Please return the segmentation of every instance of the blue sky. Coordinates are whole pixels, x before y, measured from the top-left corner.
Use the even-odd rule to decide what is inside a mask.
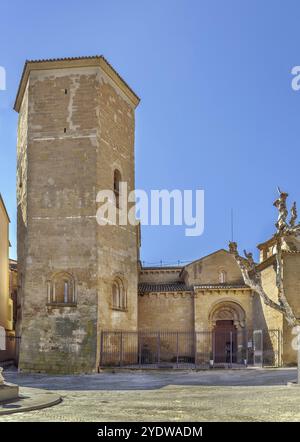
[[[276,213],[272,205],[278,185],[290,193],[290,204],[294,199],[300,201],[299,174],[300,108],[300,91],[296,92],[291,89],[291,68],[300,64],[299,26],[300,18],[300,2],[291,0],[226,0],[105,0],[25,1],[16,0],[1,4],[0,27],[0,65],[5,67],[7,74],[7,91],[0,91],[0,189],[11,218],[11,256],[16,258],[16,199],[15,195],[17,115],[12,109],[24,61],[30,59],[103,54],[131,86],[142,99],[137,112],[136,145],[136,187],[143,189],[205,189],[205,231],[201,237],[185,237],[183,227],[142,227],[142,259],[148,263],[163,261],[192,260],[226,246],[230,236],[230,209],[234,209],[234,236],[241,248],[255,249],[256,244],[268,238],[273,232]]]

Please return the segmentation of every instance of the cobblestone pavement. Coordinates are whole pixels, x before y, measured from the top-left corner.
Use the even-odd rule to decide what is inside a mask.
[[[29,395],[42,388],[54,391],[63,397],[63,402],[53,407],[37,411],[16,414],[0,417],[2,421],[153,421],[300,421],[300,388],[286,388],[286,382],[296,377],[296,369],[279,369],[275,370],[250,370],[198,372],[169,372],[103,373],[95,375],[67,376],[26,375],[6,371],[5,376],[7,381],[19,383],[23,394]]]

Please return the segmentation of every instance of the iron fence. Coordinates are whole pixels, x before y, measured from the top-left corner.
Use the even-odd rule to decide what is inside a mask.
[[[237,331],[202,331],[198,332],[186,331],[102,331],[101,335],[100,362],[100,367],[147,368],[225,368],[244,367],[249,365],[277,367],[281,365],[281,330],[258,330],[254,331],[245,329]]]
[[[0,335],[0,363],[11,361],[17,362],[16,361],[16,355],[18,350],[18,346],[21,338],[19,336],[15,336],[13,333],[7,332],[6,331],[5,335]]]

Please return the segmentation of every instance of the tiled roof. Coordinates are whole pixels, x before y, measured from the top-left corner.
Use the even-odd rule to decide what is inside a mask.
[[[300,251],[296,250],[284,250],[283,248],[282,253],[289,254],[299,254],[300,252]]]
[[[248,288],[250,287],[244,284],[228,284],[224,283],[226,284],[203,284],[195,285],[194,288],[197,289],[243,289]]]
[[[108,66],[118,79],[122,82],[135,98],[137,103],[141,100],[138,96],[128,84],[121,76],[113,67],[103,55],[97,55],[93,56],[84,56],[74,57],[54,58],[46,59],[26,60],[24,66],[18,91],[14,106],[14,110],[18,111],[18,98],[21,92],[23,81],[26,77],[27,69],[29,65],[44,63],[51,63],[70,62],[90,61],[99,60],[104,62]]]
[[[166,292],[185,291],[193,291],[193,287],[188,287],[185,283],[181,282],[174,282],[172,283],[139,283],[138,286],[138,293],[141,294],[152,292]]]
[[[173,292],[194,291],[194,289],[205,289],[209,290],[214,289],[218,289],[216,290],[223,289],[225,290],[230,289],[245,289],[250,288],[244,284],[201,284],[192,286],[188,286],[183,282],[172,282],[170,283],[138,283],[138,293],[141,294],[152,292]]]
[[[183,269],[183,266],[172,266],[166,265],[168,266],[142,266],[141,270],[144,271],[149,271],[156,270],[154,271],[166,270],[179,271]]]

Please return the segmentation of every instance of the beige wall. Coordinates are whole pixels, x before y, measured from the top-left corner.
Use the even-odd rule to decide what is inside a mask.
[[[1,196],[0,197],[0,326],[4,327],[7,330],[12,330],[13,326],[12,320],[13,310],[12,300],[10,299],[9,284],[9,220]]]
[[[237,308],[243,310],[245,315],[245,323],[236,325],[239,328],[246,327],[251,330],[253,327],[253,296],[251,290],[247,289],[239,290],[197,290],[195,294],[187,292],[167,293],[150,293],[139,296],[139,329],[144,330],[164,330],[183,331],[187,330],[204,331],[212,330],[212,324],[210,320],[212,310],[217,307],[229,304],[236,304]]]
[[[259,296],[256,305],[256,312],[259,313],[259,309],[262,313],[260,322],[262,322],[261,327],[272,329],[282,329],[283,319],[281,314],[275,310],[265,305],[265,304]],[[278,303],[277,289],[276,284],[276,274],[272,263],[263,269],[261,271],[262,284],[265,291],[270,298]]]
[[[219,307],[233,304],[237,311],[239,311],[241,307],[245,314],[245,324],[237,324],[238,329],[245,327],[251,330],[253,326],[252,317],[253,319],[253,299],[251,290],[247,289],[242,289],[240,290],[197,290],[195,298],[195,323],[196,331],[212,330],[211,314],[213,310]]]
[[[180,275],[182,269],[180,268],[161,268],[163,269],[157,268],[147,269],[143,268],[139,273],[139,282],[158,283],[163,283],[176,282],[181,280]]]
[[[300,271],[299,273],[300,265],[300,252],[296,253],[283,253],[283,276],[285,293],[290,304],[295,314],[299,319],[300,315]],[[292,329],[284,319],[283,322],[283,359],[286,364],[295,364],[297,360],[297,353],[292,344],[296,342],[296,336]]]
[[[161,330],[184,331],[189,331],[194,330],[194,298],[192,294],[188,292],[176,293],[152,293],[143,295],[139,295],[138,301],[138,308],[139,330],[152,330],[157,331]]]
[[[137,286],[138,282],[137,265],[137,227],[130,225],[124,226],[111,226],[97,227],[97,240],[99,257],[98,262],[99,306],[99,329],[130,330],[137,330]],[[97,140],[99,147],[99,154],[97,158],[97,189],[113,189],[113,182],[114,170],[118,169],[121,174],[121,179],[127,183],[128,192],[134,190],[135,182],[135,158],[134,154],[135,120],[134,106],[126,97],[103,72],[99,72],[97,77],[98,83],[98,122],[100,130],[97,135]],[[112,285],[114,278],[119,275],[123,279],[127,292],[127,312],[112,310]]]
[[[184,279],[187,285],[196,284],[216,284],[220,283],[219,275],[221,271],[225,272],[226,283],[237,284],[243,284],[243,278],[232,254],[224,250],[220,250],[190,264],[185,267],[183,273]]]
[[[256,296],[255,301],[255,316],[258,327],[268,328],[269,330],[276,329],[282,331],[282,346],[281,348],[283,364],[295,364],[297,360],[297,355],[292,346],[292,342],[295,337],[292,332],[292,328],[287,323],[282,314],[264,304],[260,297]],[[283,273],[284,287],[287,298],[297,317],[300,317],[300,305],[298,293],[300,293],[300,280],[299,276],[300,254],[296,253],[289,253],[283,252]],[[270,298],[278,303],[278,291],[276,284],[275,259],[270,258],[266,263],[262,265],[261,275],[264,289]]]

